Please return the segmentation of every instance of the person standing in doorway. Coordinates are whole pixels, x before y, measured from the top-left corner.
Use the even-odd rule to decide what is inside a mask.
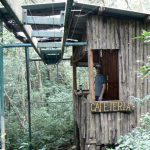
[[[95,67],[96,69],[95,84],[95,100],[98,101],[102,101],[103,99],[104,93],[106,89],[106,87],[107,79],[105,75],[103,75],[102,66],[99,64],[98,63]]]

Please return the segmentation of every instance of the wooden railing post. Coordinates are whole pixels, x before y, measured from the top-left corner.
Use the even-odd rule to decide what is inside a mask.
[[[77,90],[77,80],[76,75],[77,77],[76,72],[76,64],[73,64],[73,90]]]
[[[77,89],[77,69],[76,64],[73,63],[73,101],[74,115],[74,132],[75,140],[76,148],[79,149],[80,149],[80,145],[79,134],[79,130],[77,122],[77,118],[78,118],[77,114],[78,108],[76,107],[78,102],[77,98],[77,94],[76,96],[75,92]]]
[[[88,61],[89,75],[89,81],[90,95],[92,100],[95,101],[95,97],[94,86],[94,77],[93,68],[94,64],[93,59],[93,52],[91,48],[89,51],[88,49]]]

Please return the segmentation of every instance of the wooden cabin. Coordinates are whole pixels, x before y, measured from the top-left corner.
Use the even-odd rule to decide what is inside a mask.
[[[105,146],[111,146],[117,143],[117,138],[129,132],[134,128],[140,125],[140,119],[141,115],[147,112],[150,112],[150,102],[146,102],[142,105],[136,104],[129,101],[130,96],[140,97],[141,98],[150,93],[150,88],[148,80],[141,80],[137,75],[137,70],[142,64],[147,61],[147,56],[149,55],[148,46],[143,43],[142,41],[133,39],[135,37],[140,35],[143,29],[150,31],[150,25],[149,14],[131,11],[117,9],[92,5],[77,3],[75,1],[72,7],[73,0],[67,0],[68,4],[65,10],[65,3],[59,3],[32,5],[20,7],[16,10],[13,6],[17,6],[10,1],[2,1],[7,10],[7,11],[3,8],[0,9],[0,14],[8,29],[14,33],[17,38],[26,43],[30,42],[43,61],[47,64],[56,64],[62,59],[65,42],[72,41],[78,41],[77,46],[73,46],[73,54],[71,62],[73,69],[73,87],[74,109],[74,117],[76,128],[76,138],[77,150],[97,150],[104,149]],[[101,62],[104,74],[107,76],[107,84],[104,96],[103,101],[97,102],[95,100],[94,87],[94,65]],[[78,91],[79,87],[77,80],[77,69],[80,67],[84,67],[88,68],[89,88]],[[62,26],[64,29],[63,33],[56,31],[56,29],[61,29]],[[38,20],[42,17],[46,21],[45,23]],[[59,15],[60,20],[53,15]],[[24,33],[24,36],[19,35],[20,32]],[[62,20],[64,17],[64,27],[61,18]],[[50,15],[49,19],[47,20],[47,15]],[[65,17],[63,11],[66,10]],[[55,18],[58,22],[54,23]],[[36,23],[33,17],[37,19]],[[54,42],[52,43],[43,43],[45,42]],[[137,60],[141,62],[137,64]],[[77,45],[75,43],[71,45]],[[24,12],[22,16],[22,11]]]
[[[150,92],[150,88],[148,80],[143,80],[138,77],[137,73],[140,66],[147,61],[147,56],[149,55],[148,46],[141,41],[132,39],[142,34],[142,30],[150,30],[149,14],[130,11],[98,6],[75,3],[74,5],[74,9],[82,11],[72,13],[72,20],[70,24],[68,39],[76,39],[80,41],[88,42],[86,46],[79,46],[73,47],[73,54],[71,63],[73,67],[73,86],[74,108],[77,143],[78,149],[85,150],[98,150],[102,149],[106,146],[117,144],[117,138],[122,135],[124,135],[129,132],[134,128],[140,125],[140,119],[141,115],[147,112],[150,112],[150,102],[146,102],[142,105],[129,102],[129,97],[132,96],[142,98]],[[101,62],[104,73],[107,75],[107,86],[103,100],[99,102],[95,102],[94,89],[94,68],[95,64]],[[82,89],[82,94],[78,92],[79,86],[77,82],[77,69],[80,67],[88,67],[89,77],[89,89]],[[143,63],[138,63],[139,61]]]

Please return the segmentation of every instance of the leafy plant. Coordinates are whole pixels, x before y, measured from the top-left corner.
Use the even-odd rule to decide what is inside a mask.
[[[56,65],[50,66],[45,65],[41,62],[30,62],[30,72],[31,94],[31,105],[32,139],[32,146],[34,150],[47,150],[60,149],[64,150],[73,143],[73,128],[73,111],[72,88],[72,70],[69,62],[61,62],[59,65],[58,75]],[[4,49],[4,63],[5,85],[5,104],[6,144],[7,150],[14,150],[18,149],[23,150],[27,150],[29,145],[28,130],[28,110],[26,82],[26,78],[25,57],[24,49],[20,48],[14,49]],[[13,37],[9,36],[9,32],[4,31],[5,40],[7,38],[9,43],[17,41]],[[37,54],[31,48],[30,53],[30,58],[37,58]]]
[[[122,136],[120,137],[117,142],[120,145],[116,147],[115,150],[148,150],[150,147],[150,114],[148,113],[144,115],[141,120],[143,126],[146,126],[146,128],[141,127],[139,128],[135,128],[132,132],[127,134],[128,135]]]

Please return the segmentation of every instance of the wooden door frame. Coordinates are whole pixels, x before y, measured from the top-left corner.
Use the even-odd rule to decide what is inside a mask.
[[[92,101],[95,101],[95,97],[94,84],[94,74],[93,69],[94,65],[93,58],[93,49],[89,49],[88,52],[88,61],[89,75],[89,84],[90,96]]]
[[[88,65],[89,71],[88,69],[89,75],[89,86],[90,96],[92,101],[95,101],[95,97],[94,82],[94,70],[93,72],[94,68],[93,70],[94,66],[94,49],[89,49],[88,52]],[[116,48],[115,50],[117,50]],[[118,82],[119,84],[119,81]]]

